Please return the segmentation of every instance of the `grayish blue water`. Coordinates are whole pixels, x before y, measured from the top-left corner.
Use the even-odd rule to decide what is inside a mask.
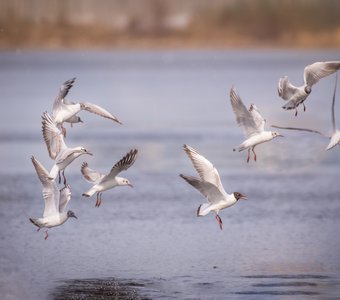
[[[303,67],[315,61],[340,60],[340,53],[328,51],[285,51],[255,50],[251,51],[115,52],[56,52],[0,53],[0,83],[2,108],[0,112],[0,299],[62,299],[93,295],[111,298],[118,285],[120,298],[230,299],[302,299],[313,297],[317,299],[337,299],[340,292],[340,173],[340,148],[325,152],[328,140],[320,136],[305,133],[282,131],[285,137],[257,147],[258,161],[246,164],[246,153],[233,153],[232,148],[242,142],[243,134],[237,126],[229,102],[229,90],[233,84],[246,104],[255,103],[267,121],[267,125],[274,124],[315,128],[326,132],[331,130],[330,111],[335,76],[323,79],[314,88],[306,103],[307,112],[300,110],[298,116],[282,110],[283,101],[277,95],[277,81],[286,74],[296,86],[302,82]],[[47,242],[43,232],[37,232],[27,218],[41,216],[43,208],[42,189],[29,158],[34,155],[48,168],[52,167],[41,133],[41,116],[44,110],[51,111],[54,99],[62,82],[76,76],[77,82],[68,95],[69,99],[96,103],[110,111],[123,122],[123,126],[84,112],[80,114],[85,123],[69,128],[66,142],[69,146],[84,145],[94,153],[94,157],[84,157],[92,168],[106,172],[132,147],[139,148],[139,155],[135,165],[123,174],[133,183],[134,188],[117,188],[104,193],[101,208],[94,208],[95,199],[84,199],[80,195],[90,187],[80,176],[81,157],[65,170],[74,195],[69,206],[79,217],[51,230]],[[196,218],[196,209],[204,200],[201,195],[179,177],[179,173],[196,175],[181,146],[186,142],[210,160],[218,169],[227,192],[240,191],[249,198],[220,213],[226,227],[220,231],[213,214],[200,218]],[[340,120],[339,95],[336,110]]]

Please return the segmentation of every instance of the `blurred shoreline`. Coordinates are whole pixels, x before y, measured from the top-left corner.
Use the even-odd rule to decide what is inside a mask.
[[[294,1],[256,0],[185,0],[146,0],[134,1],[104,0],[100,1],[86,0],[60,1],[50,0],[45,1],[33,0],[2,0],[0,4],[0,50],[26,49],[170,49],[259,48],[301,48],[340,49],[340,1],[332,0],[298,0]]]

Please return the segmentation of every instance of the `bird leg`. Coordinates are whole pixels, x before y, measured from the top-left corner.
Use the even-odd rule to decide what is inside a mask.
[[[61,130],[64,137],[66,138],[66,128],[62,126],[64,125],[61,124]]]
[[[304,103],[302,103],[304,108],[304,113],[306,111],[306,107]]]
[[[48,237],[48,230],[46,230],[45,233],[46,234],[44,238],[46,241]]]
[[[297,109],[294,110],[296,110],[295,114],[295,118],[296,117],[298,113]]]
[[[61,183],[61,179],[60,170],[58,173],[58,179],[59,185]]]
[[[95,207],[99,207],[101,204],[101,194],[102,194],[100,191],[98,194],[97,192],[97,197]]]
[[[216,214],[216,220],[217,220],[221,230],[223,229],[223,223],[221,219],[217,213]]]
[[[248,148],[248,152],[247,163],[249,163],[250,157],[250,148]]]
[[[252,151],[254,155],[254,160],[256,163],[256,154],[254,150],[255,146],[253,146],[252,149]]]

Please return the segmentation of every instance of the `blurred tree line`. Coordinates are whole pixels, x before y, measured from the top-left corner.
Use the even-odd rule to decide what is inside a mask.
[[[0,0],[0,47],[5,48],[30,47],[38,48],[107,47],[203,47],[274,46],[340,47],[340,0],[176,0],[29,0]]]

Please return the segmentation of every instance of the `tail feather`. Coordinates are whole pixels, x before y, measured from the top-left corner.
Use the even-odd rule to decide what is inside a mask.
[[[82,194],[82,196],[89,197],[90,197],[96,193],[96,189],[94,188],[92,188],[86,192]]]
[[[39,228],[40,228],[39,223],[38,225],[37,219],[35,219],[29,218],[30,222],[32,223]]]
[[[208,214],[211,210],[210,209],[210,204],[208,203],[204,203],[200,205],[197,210],[197,216],[204,216]]]

